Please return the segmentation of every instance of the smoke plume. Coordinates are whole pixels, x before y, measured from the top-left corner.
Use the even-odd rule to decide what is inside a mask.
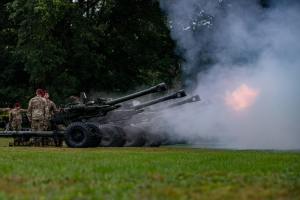
[[[161,0],[160,4],[168,19],[172,37],[177,43],[177,52],[185,59],[182,64],[184,85],[195,94],[200,94],[202,99],[201,103],[189,104],[164,113],[165,125],[172,136],[185,140],[192,144],[199,143],[203,141],[218,141],[223,147],[249,149],[253,148],[266,149],[300,149],[300,143],[300,56],[300,7],[298,1],[269,1],[269,5],[262,7],[260,1],[218,0]]]

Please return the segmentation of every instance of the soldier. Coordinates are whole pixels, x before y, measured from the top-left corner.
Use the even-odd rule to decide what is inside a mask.
[[[26,112],[26,110],[25,109],[21,109],[20,104],[19,102],[16,102],[14,106],[14,108],[9,111],[9,123],[12,130],[16,131],[20,131],[22,127],[22,112]]]
[[[56,112],[58,112],[58,110],[54,102],[49,99],[50,96],[48,92],[45,90],[44,93],[44,97],[46,101],[46,110],[44,126],[45,131],[50,130],[53,128],[51,122],[51,120]],[[50,146],[62,146],[63,144],[63,140],[64,139],[55,137],[53,138],[46,138],[46,137],[42,139],[42,143],[45,147],[45,145]]]
[[[26,112],[26,110],[25,109],[21,109],[20,103],[18,102],[17,101],[14,105],[14,108],[9,111],[9,126],[8,130],[10,129],[14,131],[20,131],[22,128],[22,112]],[[11,146],[20,145],[21,143],[25,142],[24,138],[20,137],[15,137],[12,144],[10,141],[9,146]]]
[[[54,102],[49,99],[49,94],[45,89],[45,93],[44,97],[46,101],[46,108],[45,121],[44,128],[47,132],[48,129],[51,129],[51,123],[50,121],[56,112],[58,111],[56,106]]]
[[[72,105],[78,105],[83,103],[80,101],[80,97],[76,96],[70,96],[68,100],[69,100],[69,104]]]
[[[32,131],[43,131],[44,129],[44,125],[46,110],[46,101],[43,97],[43,90],[41,89],[37,89],[36,92],[36,96],[31,99],[30,99],[28,107],[27,114],[28,118],[31,123],[31,127]]]

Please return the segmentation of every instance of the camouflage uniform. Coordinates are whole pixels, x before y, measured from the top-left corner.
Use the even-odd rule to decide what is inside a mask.
[[[46,130],[51,129],[51,123],[50,121],[54,115],[57,110],[57,108],[54,102],[49,99],[46,99],[46,111],[45,116],[44,129]]]
[[[12,110],[9,108],[0,108],[0,112],[6,112]]]
[[[20,131],[22,127],[21,128],[22,122],[22,113],[21,115],[22,110],[17,108],[15,108],[9,111],[9,120],[12,130],[16,131]]]
[[[43,97],[39,96],[34,96],[29,102],[27,114],[29,119],[31,122],[31,127],[32,131],[43,131],[44,129],[44,125],[46,110],[46,101]]]
[[[69,99],[69,104],[74,105],[82,104],[82,103],[79,97],[75,96],[70,96]]]

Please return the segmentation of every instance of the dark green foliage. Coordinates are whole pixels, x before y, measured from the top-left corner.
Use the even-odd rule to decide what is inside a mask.
[[[60,102],[68,96],[77,94],[81,91],[125,91],[140,85],[150,85],[162,81],[171,82],[173,78],[179,75],[178,58],[173,54],[174,44],[169,35],[169,31],[165,23],[165,18],[160,11],[158,2],[138,0],[121,1],[113,0],[91,0],[87,1],[81,0],[74,1],[68,0],[8,0],[0,2],[0,85],[0,103],[19,100],[26,104],[27,100],[34,94],[34,90],[39,87],[48,89],[55,100]]]

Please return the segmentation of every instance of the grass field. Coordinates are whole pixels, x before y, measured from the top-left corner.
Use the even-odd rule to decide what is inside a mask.
[[[300,152],[244,151],[214,150],[179,148],[106,148],[84,149],[54,148],[38,148],[4,147],[7,141],[1,142],[0,153],[0,199],[211,199],[300,199]]]

